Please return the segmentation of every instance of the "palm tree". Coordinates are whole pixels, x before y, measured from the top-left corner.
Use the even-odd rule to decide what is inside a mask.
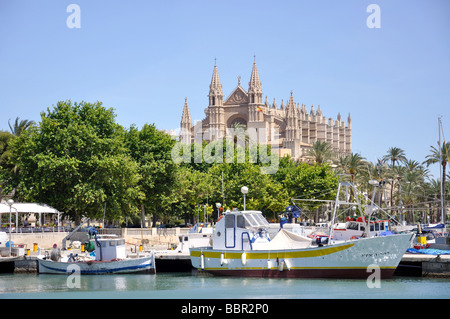
[[[8,124],[13,135],[18,136],[20,136],[23,131],[24,131],[31,126],[35,124],[35,122],[30,120],[21,120],[19,123],[19,117],[16,117],[16,119],[14,125],[12,126],[10,122],[10,118],[8,121]]]
[[[403,163],[407,161],[404,150],[400,149],[402,148],[394,147],[392,147],[388,149],[387,153],[383,158],[383,160],[384,162],[391,161],[393,167],[395,167],[396,162],[403,162]]]
[[[355,183],[356,179],[356,175],[362,171],[366,166],[366,162],[364,157],[363,157],[358,153],[352,153],[347,155],[340,158],[338,164],[344,171],[345,173],[350,175],[352,183]]]
[[[381,159],[385,162],[391,161],[392,167],[395,171],[395,166],[396,162],[403,162],[403,163],[407,161],[404,150],[400,148],[396,147],[392,147],[388,149],[387,154]],[[391,185],[390,198],[390,202],[391,208],[393,205],[393,192],[395,179],[393,177]]]
[[[308,151],[307,155],[312,157],[316,163],[320,165],[333,157],[334,153],[331,144],[324,141],[321,141],[317,140]]]
[[[435,163],[440,163],[442,166],[442,185],[446,185],[446,166],[447,166],[450,154],[450,142],[443,142],[442,147],[439,144],[438,147],[431,146],[430,154],[426,156],[424,163],[428,166]],[[445,211],[446,204],[445,203],[445,186],[441,186],[443,195],[442,201],[442,205]],[[443,219],[444,225],[446,220],[446,212],[443,215]]]

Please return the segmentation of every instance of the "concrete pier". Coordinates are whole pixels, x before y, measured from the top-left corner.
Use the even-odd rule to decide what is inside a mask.
[[[168,251],[155,251],[155,263],[157,272],[187,272],[192,270],[193,268],[191,264],[190,255],[176,252]]]
[[[436,255],[416,254],[406,253],[403,257],[396,271],[396,275],[406,275],[427,277],[450,278],[450,255]]]

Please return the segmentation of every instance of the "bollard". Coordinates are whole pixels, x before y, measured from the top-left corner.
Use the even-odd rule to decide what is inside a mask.
[[[26,251],[26,255],[29,256],[30,256],[30,249],[27,249]]]
[[[33,243],[33,252],[37,252],[38,248],[38,243]]]

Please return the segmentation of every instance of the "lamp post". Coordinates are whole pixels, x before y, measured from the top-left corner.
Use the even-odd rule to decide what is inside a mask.
[[[241,188],[241,192],[243,193],[244,197],[244,212],[246,209],[246,195],[248,192],[248,187],[244,186],[242,187]]]
[[[12,253],[12,248],[11,231],[11,209],[14,202],[12,199],[8,199],[7,202],[10,208],[9,217],[9,253],[10,257]]]
[[[216,207],[218,211],[218,215],[217,220],[219,220],[220,216],[220,211],[221,203],[216,203]]]

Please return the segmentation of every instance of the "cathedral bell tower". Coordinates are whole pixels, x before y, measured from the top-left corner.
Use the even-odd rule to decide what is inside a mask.
[[[207,109],[207,116],[209,116],[209,136],[210,140],[212,140],[223,137],[225,134],[224,116],[223,101],[223,93],[218,72],[217,66],[215,63],[211,83],[209,89],[209,105]]]
[[[263,102],[263,97],[262,87],[257,68],[255,60],[254,62],[249,83],[248,96],[249,100],[248,107],[248,128],[265,129],[266,131],[265,133],[261,134],[260,139],[263,138],[266,139],[258,142],[267,142],[267,131],[268,127],[266,122],[264,120],[264,114],[267,111],[264,103]]]

